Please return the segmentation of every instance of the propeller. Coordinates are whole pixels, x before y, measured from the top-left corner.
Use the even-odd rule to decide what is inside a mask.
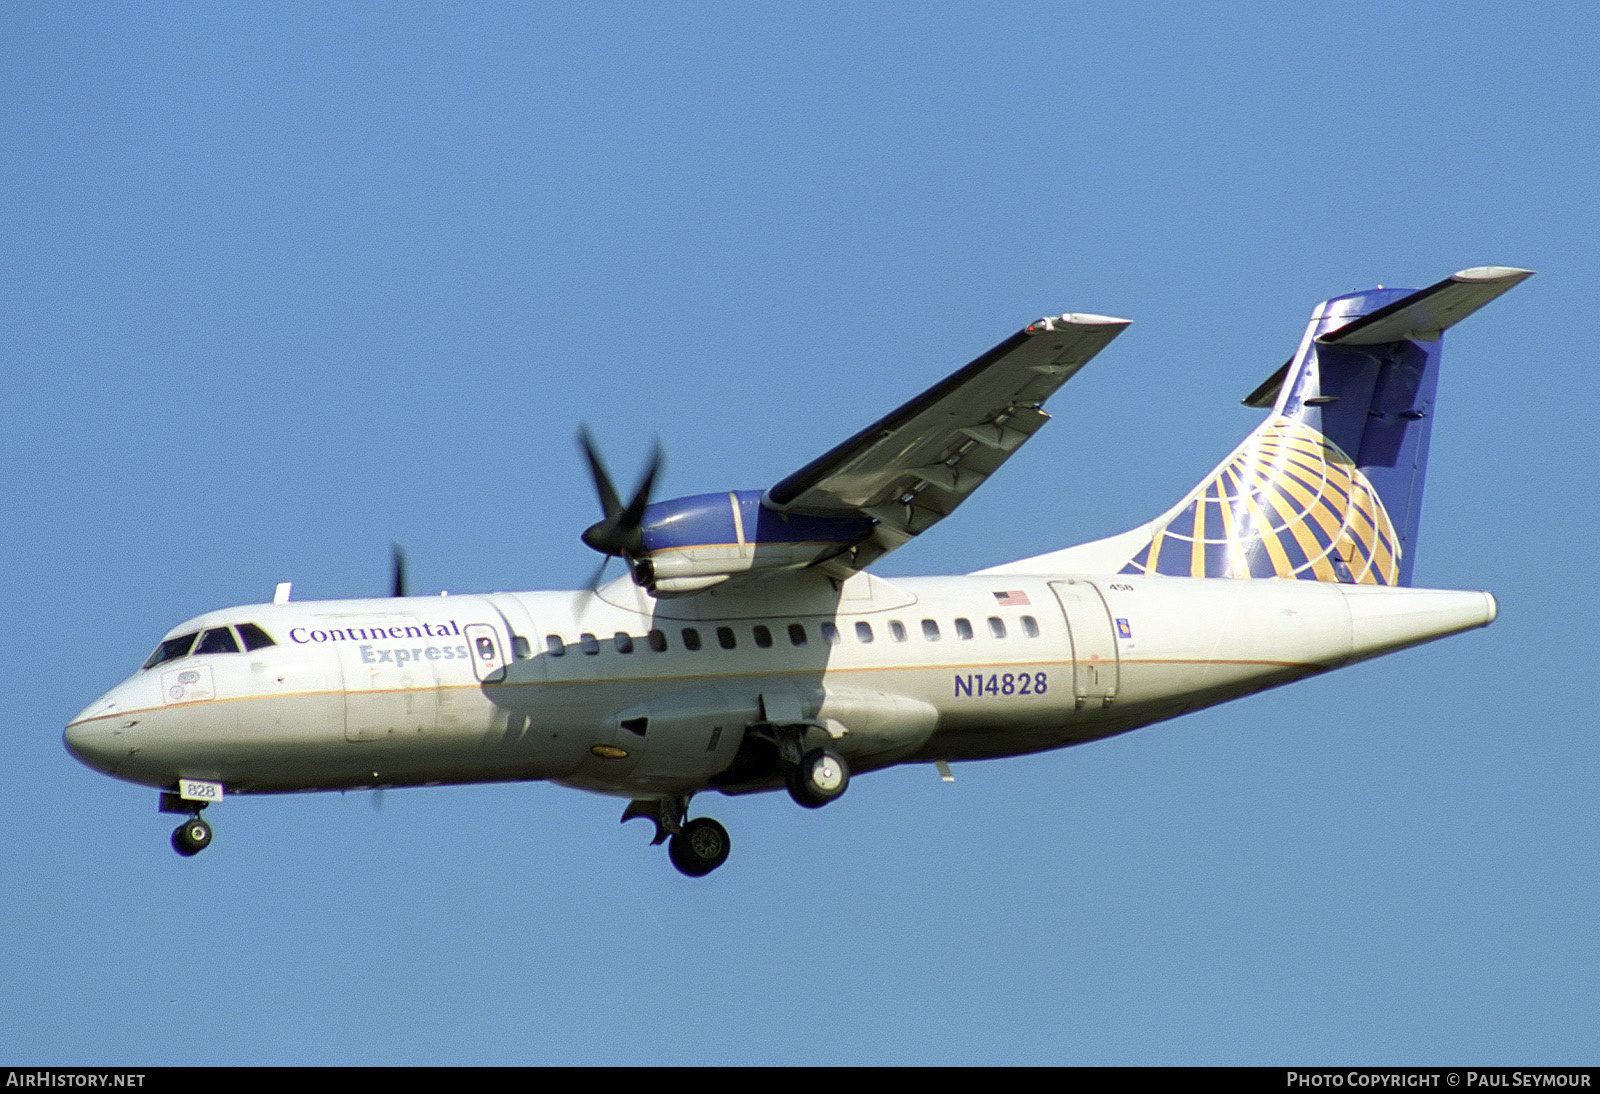
[[[589,527],[581,535],[583,542],[606,557],[590,585],[597,586],[606,564],[614,556],[624,557],[638,577],[640,565],[639,555],[643,552],[642,519],[645,508],[649,505],[651,492],[664,463],[664,452],[657,441],[639,485],[625,506],[622,501],[587,428],[580,426],[577,439],[589,465],[603,513],[602,519]]]
[[[398,543],[392,542],[392,573],[391,596],[395,598],[402,598],[407,595],[406,564],[406,556],[404,550]]]

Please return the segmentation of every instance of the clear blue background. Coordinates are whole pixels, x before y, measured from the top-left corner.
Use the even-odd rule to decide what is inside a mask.
[[[1594,1063],[1600,1058],[1594,645],[1596,218],[1596,9],[1587,3],[922,4],[22,5],[0,20],[0,306],[8,718],[0,881],[0,1061],[7,1063]],[[598,508],[571,438],[585,420],[627,481],[659,435],[670,454],[663,495],[766,486],[1043,313],[1074,309],[1131,317],[1136,324],[1053,400],[1056,420],[951,519],[881,564],[885,575],[960,572],[1123,530],[1171,504],[1260,419],[1237,402],[1287,357],[1317,300],[1372,284],[1420,286],[1479,263],[1541,272],[1448,336],[1417,581],[1495,591],[1502,618],[1491,628],[1073,751],[959,767],[952,787],[925,766],[872,775],[816,814],[775,795],[697,800],[732,829],[734,857],[705,882],[681,878],[616,801],[537,784],[368,794],[239,798],[212,812],[217,845],[189,862],[172,854],[154,794],[80,768],[59,745],[66,720],[137,666],[167,627],[202,610],[267,599],[282,579],[302,598],[381,594],[391,538],[408,546],[417,590],[575,587],[597,560],[577,539]]]

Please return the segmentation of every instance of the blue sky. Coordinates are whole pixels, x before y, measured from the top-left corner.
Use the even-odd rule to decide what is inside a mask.
[[[21,1063],[1592,1063],[1600,1053],[1593,576],[1574,552],[1594,534],[1596,159],[1592,6],[1467,4],[776,5],[27,5],[0,24],[1,299],[11,396],[0,403],[11,695],[0,899],[0,1058]],[[416,589],[571,588],[595,565],[578,536],[597,511],[572,435],[586,420],[625,480],[660,436],[668,454],[662,496],[767,486],[1043,313],[1092,310],[1136,323],[1051,402],[1056,419],[950,520],[881,564],[884,575],[964,571],[1123,530],[1174,502],[1259,419],[1238,401],[1286,358],[1317,300],[1372,284],[1420,286],[1479,263],[1526,266],[1540,274],[1449,335],[1416,575],[1419,584],[1492,589],[1502,610],[1494,627],[1076,750],[958,768],[953,787],[924,766],[873,774],[817,813],[775,795],[695,801],[732,830],[734,857],[704,883],[679,877],[615,801],[538,784],[365,794],[239,798],[212,812],[217,845],[192,861],[173,856],[154,793],[90,773],[60,748],[64,722],[139,663],[167,627],[204,609],[263,600],[284,579],[304,598],[382,593],[391,539],[408,546]]]

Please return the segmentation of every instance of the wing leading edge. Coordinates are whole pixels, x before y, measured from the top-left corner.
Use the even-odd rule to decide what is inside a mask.
[[[1130,323],[1126,319],[1071,313],[1036,321],[969,364],[771,487],[761,503],[773,511],[823,517],[867,517],[875,522],[872,532],[840,560],[857,571],[924,531],[949,514],[1050,418],[1041,405]]]

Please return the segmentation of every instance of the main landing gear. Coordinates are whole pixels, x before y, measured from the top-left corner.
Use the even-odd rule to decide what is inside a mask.
[[[620,819],[624,822],[636,818],[650,819],[655,825],[654,846],[667,842],[669,859],[680,872],[691,877],[706,876],[725,862],[732,847],[724,825],[709,817],[687,818],[689,796],[666,799],[637,799],[630,802]],[[813,810],[839,798],[849,786],[850,776],[848,765],[841,756],[827,748],[816,748],[801,754],[798,747],[799,735],[795,734],[778,740],[781,753],[799,757],[784,764],[785,780],[790,795],[800,805]]]
[[[820,808],[841,796],[849,786],[849,769],[843,758],[830,750],[818,748],[808,752],[795,764],[787,769],[786,780],[790,795],[799,804],[807,808]]]
[[[757,768],[761,775],[733,792],[764,787],[761,782],[780,772],[791,796],[797,804],[810,809],[820,808],[842,796],[850,782],[850,770],[844,758],[828,746],[829,738],[824,727],[815,723],[780,724],[765,722],[752,725],[746,739],[747,744],[758,744],[769,751],[771,767]]]
[[[710,817],[686,819],[689,798],[685,797],[664,800],[637,799],[631,802],[621,818],[623,822],[638,817],[650,819],[655,823],[656,833],[651,845],[668,842],[669,859],[680,872],[691,877],[700,877],[710,873],[725,862],[732,847],[726,828]]]
[[[176,793],[162,792],[158,809],[165,813],[179,813],[188,815],[188,819],[174,830],[171,837],[173,850],[183,857],[192,857],[210,845],[213,835],[211,826],[201,818],[200,813],[208,803],[183,799]]]
[[[725,862],[731,849],[730,839],[726,830],[718,821],[708,817],[700,817],[686,822],[680,831],[672,836],[668,844],[669,859],[679,871],[690,877],[704,876]]]

